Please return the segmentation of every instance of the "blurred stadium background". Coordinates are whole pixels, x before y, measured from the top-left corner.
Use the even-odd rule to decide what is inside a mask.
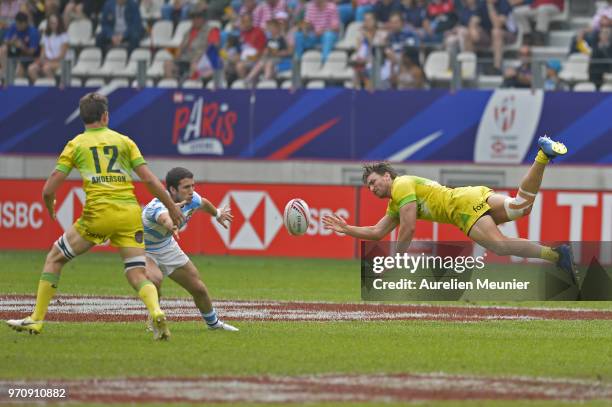
[[[65,143],[83,130],[77,109],[79,97],[93,90],[109,96],[110,126],[135,140],[153,171],[162,179],[170,168],[181,165],[195,172],[196,189],[215,205],[230,204],[236,218],[229,230],[220,229],[208,216],[196,215],[182,233],[181,247],[192,255],[221,312],[242,329],[238,337],[207,335],[182,290],[168,282],[164,292],[172,322],[173,341],[161,347],[144,339],[143,315],[120,271],[119,259],[104,246],[68,265],[61,282],[59,301],[52,304],[46,334],[33,339],[0,329],[0,391],[18,383],[36,386],[69,384],[76,402],[333,402],[370,403],[419,401],[453,405],[508,405],[513,401],[542,400],[532,405],[557,405],[562,401],[585,401],[587,405],[608,405],[612,398],[611,303],[495,303],[509,308],[472,307],[467,317],[464,304],[424,305],[398,309],[359,304],[359,242],[324,230],[320,218],[333,212],[360,226],[377,222],[387,205],[361,186],[361,162],[388,159],[402,172],[431,178],[449,186],[484,185],[513,194],[536,153],[535,140],[544,133],[567,144],[570,153],[549,166],[530,218],[503,226],[505,234],[545,241],[612,242],[612,40],[612,2],[587,0],[388,0],[326,1],[134,0],[0,0],[0,81],[0,319],[27,313],[48,247],[79,216],[85,197],[75,171],[57,195],[57,223],[46,215],[40,189]],[[284,203],[297,196],[311,205],[311,223],[304,237],[290,237],[281,225]],[[459,229],[419,221],[415,239],[453,242],[464,239]],[[143,206],[152,198],[139,183],[136,193]],[[612,264],[612,253],[601,244],[600,262]],[[54,351],[40,357],[40,343]],[[129,392],[134,384],[146,389],[137,395]],[[577,249],[578,262],[591,259]]]

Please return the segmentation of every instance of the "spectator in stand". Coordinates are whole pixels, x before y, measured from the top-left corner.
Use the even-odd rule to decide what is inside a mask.
[[[107,0],[103,9],[101,23],[102,28],[96,39],[96,45],[105,52],[112,47],[126,47],[129,54],[134,49],[138,47],[143,33],[143,27],[140,12],[137,3],[133,0]]]
[[[424,89],[426,84],[425,75],[422,69],[419,65],[416,60],[413,59],[410,53],[403,53],[401,63],[398,74],[395,76],[394,81],[397,89],[401,90],[412,89]]]
[[[179,47],[178,53],[174,61],[166,61],[164,68],[166,78],[177,78],[182,81],[187,78],[197,78],[199,70],[198,67],[203,54],[210,52],[209,47],[218,47],[220,42],[220,33],[218,28],[208,25],[206,19],[207,14],[205,10],[195,10],[190,13],[192,20],[192,26],[190,30],[185,33]]]
[[[268,21],[270,21],[276,13],[281,12],[287,12],[287,8],[284,0],[264,0],[263,2],[259,3],[253,12],[253,25],[262,29],[265,30],[267,26]]]
[[[226,12],[232,8],[230,6],[232,1],[228,0],[209,0],[205,3],[206,5],[206,9],[208,14],[207,16],[209,20],[221,21],[226,19]]]
[[[68,27],[72,21],[86,18],[84,11],[84,5],[82,0],[70,0],[64,5],[63,17],[63,21],[64,27]],[[152,1],[150,0],[142,0],[145,1]]]
[[[244,0],[243,4],[242,5],[239,10],[238,16],[241,16],[245,14],[248,14],[252,16],[254,12],[257,7],[257,1],[255,0]]]
[[[288,45],[283,33],[280,21],[276,19],[269,19],[267,25],[267,30],[269,34],[263,56],[254,66],[246,79],[249,83],[254,84],[263,70],[265,80],[275,79],[275,76],[278,64],[285,58],[290,57],[293,51]]]
[[[612,27],[612,0],[608,0],[606,5],[601,6],[599,8],[594,16],[590,27],[579,31],[577,35],[572,41],[570,48],[570,53],[576,53],[578,52],[590,55],[592,47],[596,44],[599,38],[599,32],[601,28]]]
[[[240,79],[246,78],[247,74],[259,60],[261,58],[266,47],[266,35],[262,29],[254,26],[252,17],[248,14],[243,14],[240,19],[240,36],[241,48],[240,59],[236,65],[236,73]]]
[[[460,51],[474,52],[474,48],[467,48],[473,45],[468,41],[466,39],[469,33],[469,26],[471,21],[477,14],[478,8],[478,4],[477,0],[461,0],[460,6],[457,7],[457,25],[451,30],[445,33],[445,44],[447,49],[457,49]]]
[[[372,11],[373,7],[377,0],[336,0],[336,6],[338,11],[339,17],[343,25],[347,24],[353,20],[360,22],[364,21],[365,13]]]
[[[28,67],[28,73],[31,81],[34,82],[41,74],[48,78],[54,78],[56,72],[60,67],[62,62],[66,55],[68,48],[68,36],[64,28],[62,19],[57,13],[49,17],[47,21],[47,27],[42,37],[40,57]]]
[[[569,86],[564,82],[560,79],[559,74],[562,66],[560,61],[556,59],[552,59],[547,62],[546,69],[546,76],[544,82],[544,90],[549,91],[565,91],[569,90]]]
[[[4,41],[0,49],[0,71],[7,66],[8,58],[17,58],[16,76],[23,77],[29,66],[34,60],[39,50],[40,39],[38,30],[29,23],[27,14],[23,12],[17,12],[14,23],[10,25],[4,36]]]
[[[403,54],[408,53],[414,61],[418,61],[419,55],[419,43],[420,39],[418,35],[409,28],[405,28],[404,22],[401,14],[397,12],[391,15],[389,21],[389,32],[387,36],[384,53],[385,55],[385,62],[381,70],[381,78],[386,87],[390,87],[392,83],[397,83],[397,78],[402,61]]]
[[[324,63],[332,50],[338,38],[338,33],[340,26],[340,22],[337,9],[335,3],[325,0],[312,0],[306,5],[305,17],[300,30],[295,33],[295,49],[297,57],[300,58],[305,50],[312,48],[319,44],[321,45],[322,53],[322,62]]]
[[[0,0],[0,44],[2,44],[4,34],[8,28],[15,20],[17,13],[21,11],[24,12],[26,11],[26,0]]]
[[[425,32],[424,42],[437,45],[443,42],[445,32],[449,31],[456,25],[457,19],[453,0],[431,0],[427,7],[427,18],[425,19],[423,24]]]
[[[374,60],[374,47],[383,45],[385,34],[378,27],[375,15],[371,12],[366,12],[356,46],[356,52],[353,58],[352,63],[354,70],[353,84],[355,89],[359,89],[364,88],[370,91],[374,89],[374,83],[372,79],[372,68]]]
[[[529,4],[525,4],[514,7],[513,14],[516,22],[523,32],[531,41],[532,45],[545,45],[551,20],[556,16],[562,13],[564,9],[564,0],[534,0]],[[532,21],[535,21],[535,30],[532,34]]]
[[[387,24],[392,13],[397,12],[401,12],[401,5],[399,0],[378,0],[374,5],[373,11],[377,21],[384,26]]]
[[[529,46],[525,45],[520,48],[519,53],[520,62],[518,67],[511,67],[506,69],[504,76],[503,87],[510,88],[530,88],[532,85],[532,80],[533,78],[532,71],[531,50]]]
[[[401,0],[400,11],[402,19],[407,29],[415,33],[418,33],[420,37],[424,37],[423,24],[427,16],[427,10],[423,0]]]
[[[83,6],[83,11],[86,17],[92,21],[94,30],[95,30],[97,26],[101,21],[101,14],[105,4],[105,0],[82,0]],[[68,25],[65,26],[68,27]]]
[[[152,27],[155,21],[161,19],[162,15],[161,11],[164,4],[164,0],[140,0],[140,13],[143,20],[147,22],[147,26],[150,28]]]
[[[166,20],[172,21],[174,26],[176,27],[180,21],[188,19],[191,8],[191,4],[189,0],[170,0],[162,6],[161,10],[162,18]]]
[[[598,89],[602,86],[604,78],[604,73],[612,73],[612,28],[608,26],[604,27],[602,26],[598,32],[598,39],[592,48],[591,57],[589,65],[589,79],[595,84]]]
[[[513,21],[510,17],[512,9],[507,0],[483,0],[478,7],[477,15],[471,20],[466,41],[466,48],[471,49],[475,46],[477,48],[492,48],[494,61],[493,68],[490,73],[496,75],[501,75],[501,71],[504,45],[512,43],[516,40],[517,29]]]

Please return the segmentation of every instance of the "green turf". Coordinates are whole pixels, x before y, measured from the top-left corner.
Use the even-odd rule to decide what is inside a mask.
[[[235,324],[242,329],[239,333],[205,331],[202,322],[171,323],[173,338],[169,343],[154,343],[142,323],[48,323],[42,336],[31,336],[0,327],[0,379],[120,377],[133,376],[159,376],[161,363],[164,376],[233,375],[289,375],[335,373],[429,372],[502,376],[513,375],[582,378],[612,382],[612,321],[501,321],[466,323],[415,321],[314,323],[310,322],[260,322],[242,321]],[[360,302],[360,263],[352,261],[193,256],[194,260],[215,299],[259,299],[311,301]],[[123,277],[121,262],[116,254],[88,254],[68,264],[61,279],[59,292],[64,294],[115,295],[135,295]],[[34,294],[45,255],[41,252],[0,252],[0,293]],[[561,302],[521,303],[507,302],[503,305],[583,307],[612,309],[610,302]],[[480,404],[473,402],[459,402],[426,404],[446,407],[479,405],[506,406],[512,403],[487,401]],[[165,297],[187,296],[186,292],[168,280],[164,285]],[[551,406],[560,404],[541,402],[533,403],[519,402],[529,406]],[[592,402],[584,405],[594,406],[607,404]],[[340,404],[347,407],[361,404]]]
[[[207,332],[201,322],[172,323],[173,338],[169,343],[154,342],[141,323],[48,323],[42,336],[33,336],[15,332],[3,327],[0,331],[2,365],[12,368],[0,370],[0,378],[110,377],[128,375],[156,376],[162,362],[165,375],[191,376],[200,375],[253,375],[264,374],[293,375],[323,373],[430,372],[494,375],[522,375],[589,378],[612,381],[612,321],[504,321],[481,323],[456,323],[409,321],[361,323],[357,322],[311,323],[279,322],[238,322],[241,333]]]
[[[357,261],[239,257],[231,256],[191,256],[214,299],[259,299],[346,302],[360,302],[360,265]],[[105,253],[89,253],[67,264],[60,282],[59,292],[64,294],[133,295],[133,291],[127,283],[123,275],[121,260],[117,254]],[[45,259],[45,252],[0,252],[2,293],[33,294]],[[612,309],[612,302],[550,302],[533,302],[491,301],[478,303],[514,306],[577,307]],[[168,297],[189,296],[184,290],[168,280],[163,287],[163,294]]]

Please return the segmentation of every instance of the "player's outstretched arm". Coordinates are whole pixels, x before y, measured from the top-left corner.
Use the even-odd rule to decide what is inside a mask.
[[[399,211],[399,220],[400,228],[397,240],[397,252],[403,252],[407,250],[410,245],[414,235],[416,225],[417,213],[417,206],[416,202],[411,202],[401,207]]]
[[[361,227],[352,225],[348,225],[342,217],[335,215],[328,216],[324,216],[322,220],[325,227],[331,230],[364,240],[380,240],[393,230],[398,224],[398,219],[388,215],[383,216],[377,224],[372,226],[365,226]]]
[[[229,206],[225,206],[221,208],[216,208],[210,201],[205,198],[202,198],[202,203],[200,208],[207,213],[216,218],[217,222],[225,228],[229,227],[225,222],[231,223],[233,220],[233,215],[231,214],[231,210]]]
[[[146,164],[142,164],[134,168],[134,170],[139,177],[145,184],[150,193],[156,197],[165,205],[168,210],[169,215],[175,225],[180,226],[184,220],[184,216],[180,210],[175,204],[169,194],[168,194],[159,180],[150,170]]]
[[[58,170],[54,170],[50,175],[47,180],[43,188],[43,192],[42,193],[44,202],[48,212],[51,218],[55,220],[56,219],[55,208],[55,198],[57,190],[68,176],[68,174]]]
[[[175,225],[167,212],[162,212],[157,218],[156,222],[168,230],[173,234],[174,238],[178,240],[180,238],[178,232],[178,227]]]

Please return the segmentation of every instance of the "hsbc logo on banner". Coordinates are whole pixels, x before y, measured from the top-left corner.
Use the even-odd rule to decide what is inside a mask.
[[[76,187],[71,189],[66,197],[56,210],[57,219],[64,231],[67,231],[68,229],[74,222],[82,211],[82,208],[85,203],[86,197],[84,190],[80,187]]]
[[[266,191],[245,191],[229,191],[218,204],[219,208],[227,205],[231,207],[234,218],[228,229],[223,228],[215,219],[211,218],[212,223],[227,248],[237,250],[265,250],[274,239],[282,225],[282,215],[274,202]]]

